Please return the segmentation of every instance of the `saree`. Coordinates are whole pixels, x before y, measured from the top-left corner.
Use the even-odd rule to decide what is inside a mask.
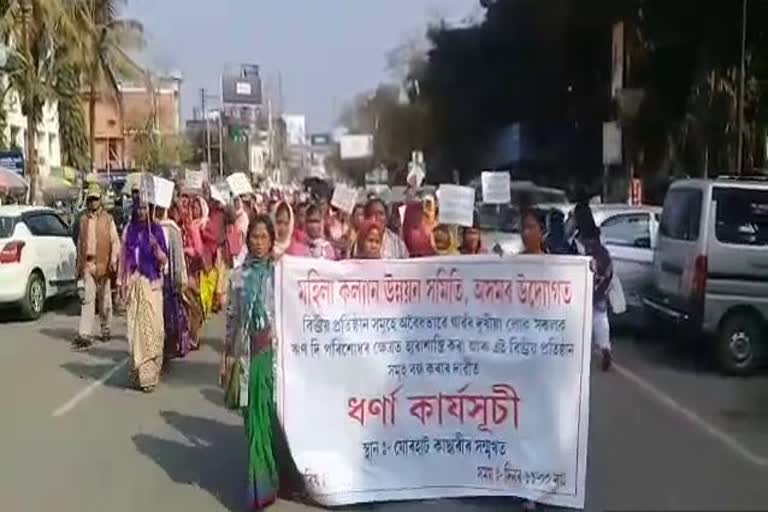
[[[218,268],[215,267],[208,270],[203,270],[200,275],[200,294],[201,306],[204,320],[210,317],[214,310],[214,301],[218,287],[219,279]]]
[[[238,363],[232,367],[239,372],[237,380],[240,385],[239,403],[243,411],[249,458],[247,495],[248,506],[256,510],[276,502],[279,483],[275,444],[275,431],[277,420],[274,398],[274,366],[271,327],[273,304],[272,289],[273,285],[272,266],[270,262],[247,258],[243,265],[233,271],[229,286],[225,344],[225,355],[236,359]]]
[[[136,272],[129,279],[128,299],[126,316],[127,320],[127,332],[132,360],[131,377],[132,384],[143,390],[152,390],[159,382],[163,362],[164,340],[163,311],[163,302],[162,289],[158,283],[153,283],[144,276]]]
[[[170,358],[185,357],[191,348],[190,331],[190,325],[182,290],[186,287],[187,279],[186,265],[184,257],[180,230],[173,221],[163,221],[162,225],[169,249],[168,270],[164,277],[163,288],[163,310],[165,322],[165,357]]]

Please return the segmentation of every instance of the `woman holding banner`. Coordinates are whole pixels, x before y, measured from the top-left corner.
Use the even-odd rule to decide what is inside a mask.
[[[382,255],[383,238],[384,234],[384,228],[372,220],[367,220],[362,223],[358,229],[357,250],[355,257],[359,259],[381,259]]]
[[[407,259],[410,255],[405,243],[399,235],[386,227],[388,223],[387,209],[383,200],[379,198],[373,198],[368,201],[365,208],[365,216],[366,220],[372,220],[380,225],[384,231],[383,239],[382,256],[383,259]]]
[[[434,229],[432,233],[432,245],[437,255],[442,256],[451,256],[460,254],[456,241],[455,233],[456,227],[445,224],[438,224]]]
[[[291,256],[307,257],[319,259],[336,260],[337,256],[335,250],[332,245],[324,236],[323,224],[321,210],[319,206],[313,204],[307,207],[304,237],[303,241],[294,240],[287,252]]]
[[[248,255],[241,266],[233,270],[229,285],[226,324],[225,344],[220,366],[220,382],[226,386],[226,399],[228,407],[241,409],[244,415],[249,457],[248,503],[251,508],[258,509],[268,506],[276,500],[279,482],[274,440],[277,422],[274,400],[273,341],[271,326],[274,316],[273,288],[274,284],[272,259],[275,237],[274,227],[269,217],[263,215],[257,217],[250,223],[246,240]]]
[[[126,229],[122,271],[122,282],[127,291],[127,333],[132,361],[131,379],[138,388],[145,392],[152,392],[159,382],[163,359],[164,345],[163,300],[163,269],[167,263],[168,250],[162,228],[151,219],[147,204],[139,202],[134,207],[133,218]]]

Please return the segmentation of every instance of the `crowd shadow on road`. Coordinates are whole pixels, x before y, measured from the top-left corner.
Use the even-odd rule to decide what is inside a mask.
[[[199,487],[212,495],[229,511],[245,511],[247,457],[242,426],[230,425],[206,418],[187,415],[171,411],[161,411],[161,415],[166,422],[185,437],[186,443],[169,440],[146,434],[136,434],[132,439],[138,451],[151,459],[163,469],[174,482]]]
[[[105,363],[89,364],[84,362],[75,361],[63,363],[60,367],[81,379],[96,380],[102,377],[117,364],[121,361],[126,358],[128,354],[125,350],[117,350],[99,347],[93,347],[88,350],[81,353],[91,357],[108,361]],[[110,378],[102,385],[113,388],[126,388],[126,383],[119,379]]]
[[[192,361],[189,355],[185,358],[171,360],[166,371],[163,375],[163,384],[174,387],[193,387],[197,388],[214,385],[218,382],[218,377],[219,365],[214,362]]]

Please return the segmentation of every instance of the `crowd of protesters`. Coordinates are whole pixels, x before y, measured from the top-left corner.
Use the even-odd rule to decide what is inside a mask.
[[[284,255],[331,260],[360,259],[396,259],[486,254],[478,226],[460,228],[440,222],[439,201],[433,196],[415,197],[403,204],[389,205],[373,195],[347,213],[331,206],[327,197],[311,197],[305,193],[246,194],[223,201],[208,193],[176,193],[169,209],[145,203],[137,189],[133,191],[131,211],[120,234],[111,216],[103,211],[100,189],[95,184],[88,190],[88,209],[79,222],[78,268],[84,287],[79,335],[73,343],[80,350],[94,343],[93,326],[96,310],[100,315],[102,340],[109,340],[112,309],[110,283],[117,283],[119,301],[125,306],[131,361],[131,377],[136,388],[151,393],[160,382],[165,362],[200,348],[202,327],[218,311],[226,311],[226,330],[220,368],[220,384],[224,387],[227,406],[243,411],[249,448],[249,504],[258,509],[276,500],[279,479],[273,445],[275,429],[273,352],[276,341],[271,327],[274,316],[274,263]],[[592,256],[594,272],[593,342],[601,351],[603,370],[610,369],[611,359],[606,293],[612,278],[611,258],[602,244],[589,205],[580,204],[575,207],[576,237],[567,239],[562,215],[554,211],[545,216],[535,208],[522,208],[521,231],[524,255],[577,254]]]

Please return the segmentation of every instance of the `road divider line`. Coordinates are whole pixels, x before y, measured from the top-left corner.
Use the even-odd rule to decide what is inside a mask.
[[[112,377],[129,362],[130,357],[127,357],[106,372],[98,379],[85,387],[68,401],[53,411],[52,416],[55,417],[59,417],[63,416],[75,408],[78,404],[84,400]]]
[[[652,384],[625,367],[614,363],[613,368],[620,375],[638,387],[656,401],[676,413],[682,416],[701,430],[720,442],[745,460],[759,467],[768,468],[768,457],[763,457],[755,454],[738,440],[732,436],[708,422],[695,412],[675,400]]]

